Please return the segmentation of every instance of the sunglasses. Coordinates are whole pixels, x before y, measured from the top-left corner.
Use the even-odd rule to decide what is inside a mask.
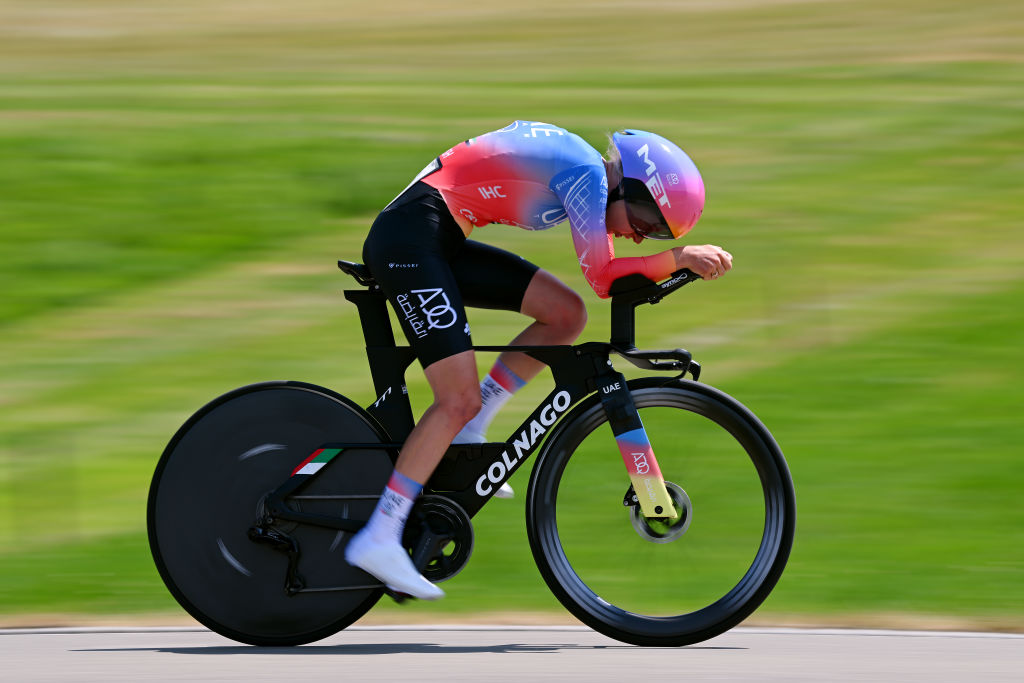
[[[674,235],[657,204],[646,185],[640,180],[629,178],[624,178],[617,186],[609,192],[608,203],[620,200],[624,201],[628,220],[633,230],[638,234],[647,239],[675,239]]]

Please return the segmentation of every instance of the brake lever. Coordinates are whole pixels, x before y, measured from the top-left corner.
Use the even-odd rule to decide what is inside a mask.
[[[691,361],[687,369],[683,371],[681,377],[685,377],[687,370],[691,374],[693,381],[698,382],[701,372],[701,366],[699,362],[695,361]]]

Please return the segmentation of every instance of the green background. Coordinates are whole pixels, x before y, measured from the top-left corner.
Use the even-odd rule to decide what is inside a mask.
[[[0,623],[50,623],[105,618],[175,619],[180,613],[154,570],[145,539],[145,497],[154,465],[171,434],[200,405],[235,386],[269,378],[321,383],[365,403],[372,401],[354,307],[343,300],[335,258],[356,259],[372,216],[430,159],[454,143],[519,118],[557,122],[604,150],[607,132],[625,126],[655,130],[685,146],[704,174],[709,203],[691,241],[720,244],[735,256],[735,269],[720,281],[696,284],[640,317],[640,346],[689,348],[705,367],[704,380],[741,399],[769,425],[790,461],[801,511],[790,567],[756,618],[764,622],[947,624],[1005,628],[1024,627],[1024,514],[1022,508],[1024,239],[1019,232],[1024,171],[1024,6],[1019,2],[844,2],[725,0],[714,2],[420,2],[0,0]],[[527,468],[513,478],[517,500],[492,502],[476,519],[475,556],[440,604],[378,607],[377,618],[411,619],[519,612],[567,618],[532,566],[522,520]],[[565,279],[588,300],[588,338],[607,337],[608,306],[589,292],[579,272],[565,225],[540,234],[491,225],[476,237],[523,254]],[[471,312],[476,343],[503,344],[524,324],[514,315]],[[508,433],[549,389],[544,378],[524,390],[497,419],[494,433]],[[420,410],[430,397],[420,373],[411,371],[408,382]],[[620,255],[654,251],[619,242]]]

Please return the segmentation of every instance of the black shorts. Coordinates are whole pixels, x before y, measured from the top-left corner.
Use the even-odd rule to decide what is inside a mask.
[[[472,342],[465,306],[520,312],[526,289],[539,267],[510,252],[466,238],[437,190],[423,182],[416,182],[386,208],[375,220],[363,248],[364,262],[393,306],[407,339],[424,368],[436,361],[470,349]]]

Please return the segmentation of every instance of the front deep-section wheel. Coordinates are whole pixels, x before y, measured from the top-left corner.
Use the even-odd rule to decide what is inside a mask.
[[[346,627],[365,613],[383,594],[380,585],[344,561],[343,552],[349,533],[303,524],[276,522],[273,527],[275,537],[295,544],[294,569],[306,591],[288,590],[289,556],[282,543],[253,542],[248,532],[260,516],[263,497],[286,482],[295,468],[325,443],[343,442],[372,444],[386,442],[385,434],[361,408],[325,388],[294,382],[274,382],[244,387],[218,398],[197,412],[173,437],[158,464],[150,490],[148,506],[148,530],[151,549],[161,577],[181,606],[205,626],[229,638],[256,645],[281,646],[313,642]],[[367,520],[393,466],[386,449],[360,448],[338,454],[289,504],[299,510],[359,520]]]
[[[595,630],[618,640],[638,645],[679,646],[699,642],[727,631],[752,613],[776,585],[788,558],[794,536],[796,508],[792,482],[784,457],[770,433],[752,413],[730,397],[708,386],[682,380],[634,380],[628,384],[675,507],[676,517],[645,518],[636,504],[628,477],[600,401],[594,395],[568,414],[544,447],[533,470],[527,501],[527,526],[533,555],[548,586],[571,613]]]

